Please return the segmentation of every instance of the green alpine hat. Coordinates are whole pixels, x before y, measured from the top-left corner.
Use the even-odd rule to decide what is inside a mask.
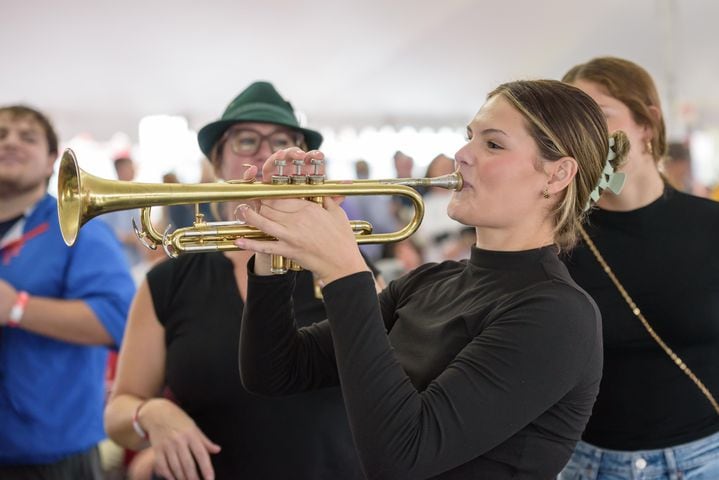
[[[316,149],[321,145],[323,138],[319,132],[301,127],[296,119],[292,105],[282,98],[270,82],[260,81],[251,84],[236,97],[228,106],[219,120],[205,125],[198,133],[198,141],[201,151],[209,157],[212,148],[229,127],[240,122],[254,122],[275,124],[288,127],[303,134],[307,145],[308,149]]]

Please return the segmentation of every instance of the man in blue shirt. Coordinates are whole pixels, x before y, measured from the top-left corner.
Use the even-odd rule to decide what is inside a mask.
[[[0,107],[0,478],[5,479],[97,479],[102,478],[96,444],[105,437],[102,420],[104,401],[104,376],[109,345],[117,349],[121,341],[127,312],[135,289],[119,244],[106,224],[93,220],[82,230],[74,247],[69,249],[62,240],[58,224],[56,199],[47,194],[47,186],[58,152],[57,137],[49,121],[42,113],[24,106]]]

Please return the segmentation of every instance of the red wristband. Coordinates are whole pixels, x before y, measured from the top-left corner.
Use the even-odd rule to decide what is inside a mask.
[[[133,415],[132,420],[132,425],[134,430],[138,436],[144,439],[148,439],[148,434],[142,427],[139,422],[139,414],[140,410],[150,399],[146,399],[141,402],[136,408]]]
[[[27,303],[29,299],[29,294],[25,291],[19,291],[15,304],[12,307],[9,313],[7,325],[11,327],[18,327],[22,318],[24,314]]]

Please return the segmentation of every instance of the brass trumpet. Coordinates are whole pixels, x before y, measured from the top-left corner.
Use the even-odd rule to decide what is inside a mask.
[[[276,185],[260,183],[234,182],[187,184],[160,184],[118,181],[99,178],[80,169],[73,151],[66,148],[61,159],[58,177],[58,210],[60,227],[64,241],[69,246],[73,245],[82,225],[94,217],[114,211],[140,208],[141,229],[132,221],[137,235],[146,246],[153,249],[162,246],[170,257],[185,253],[240,250],[233,242],[239,238],[248,238],[271,241],[275,239],[256,228],[237,221],[205,222],[202,214],[197,213],[193,226],[178,228],[171,233],[167,230],[161,234],[153,227],[150,216],[150,207],[257,199],[284,198],[316,198],[328,196],[373,195],[401,195],[410,199],[414,207],[414,216],[402,229],[389,233],[372,233],[372,224],[359,219],[351,222],[357,244],[398,242],[411,236],[419,226],[425,212],[421,195],[414,189],[418,187],[440,187],[459,191],[462,186],[462,177],[458,172],[440,177],[413,179],[361,180],[349,183],[333,182]]]

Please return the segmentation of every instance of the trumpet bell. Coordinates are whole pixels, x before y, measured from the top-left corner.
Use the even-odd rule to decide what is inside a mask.
[[[75,242],[80,228],[84,223],[83,203],[79,193],[82,192],[82,174],[73,151],[67,148],[62,156],[58,173],[58,213],[61,233],[64,241],[68,246],[72,246]]]

